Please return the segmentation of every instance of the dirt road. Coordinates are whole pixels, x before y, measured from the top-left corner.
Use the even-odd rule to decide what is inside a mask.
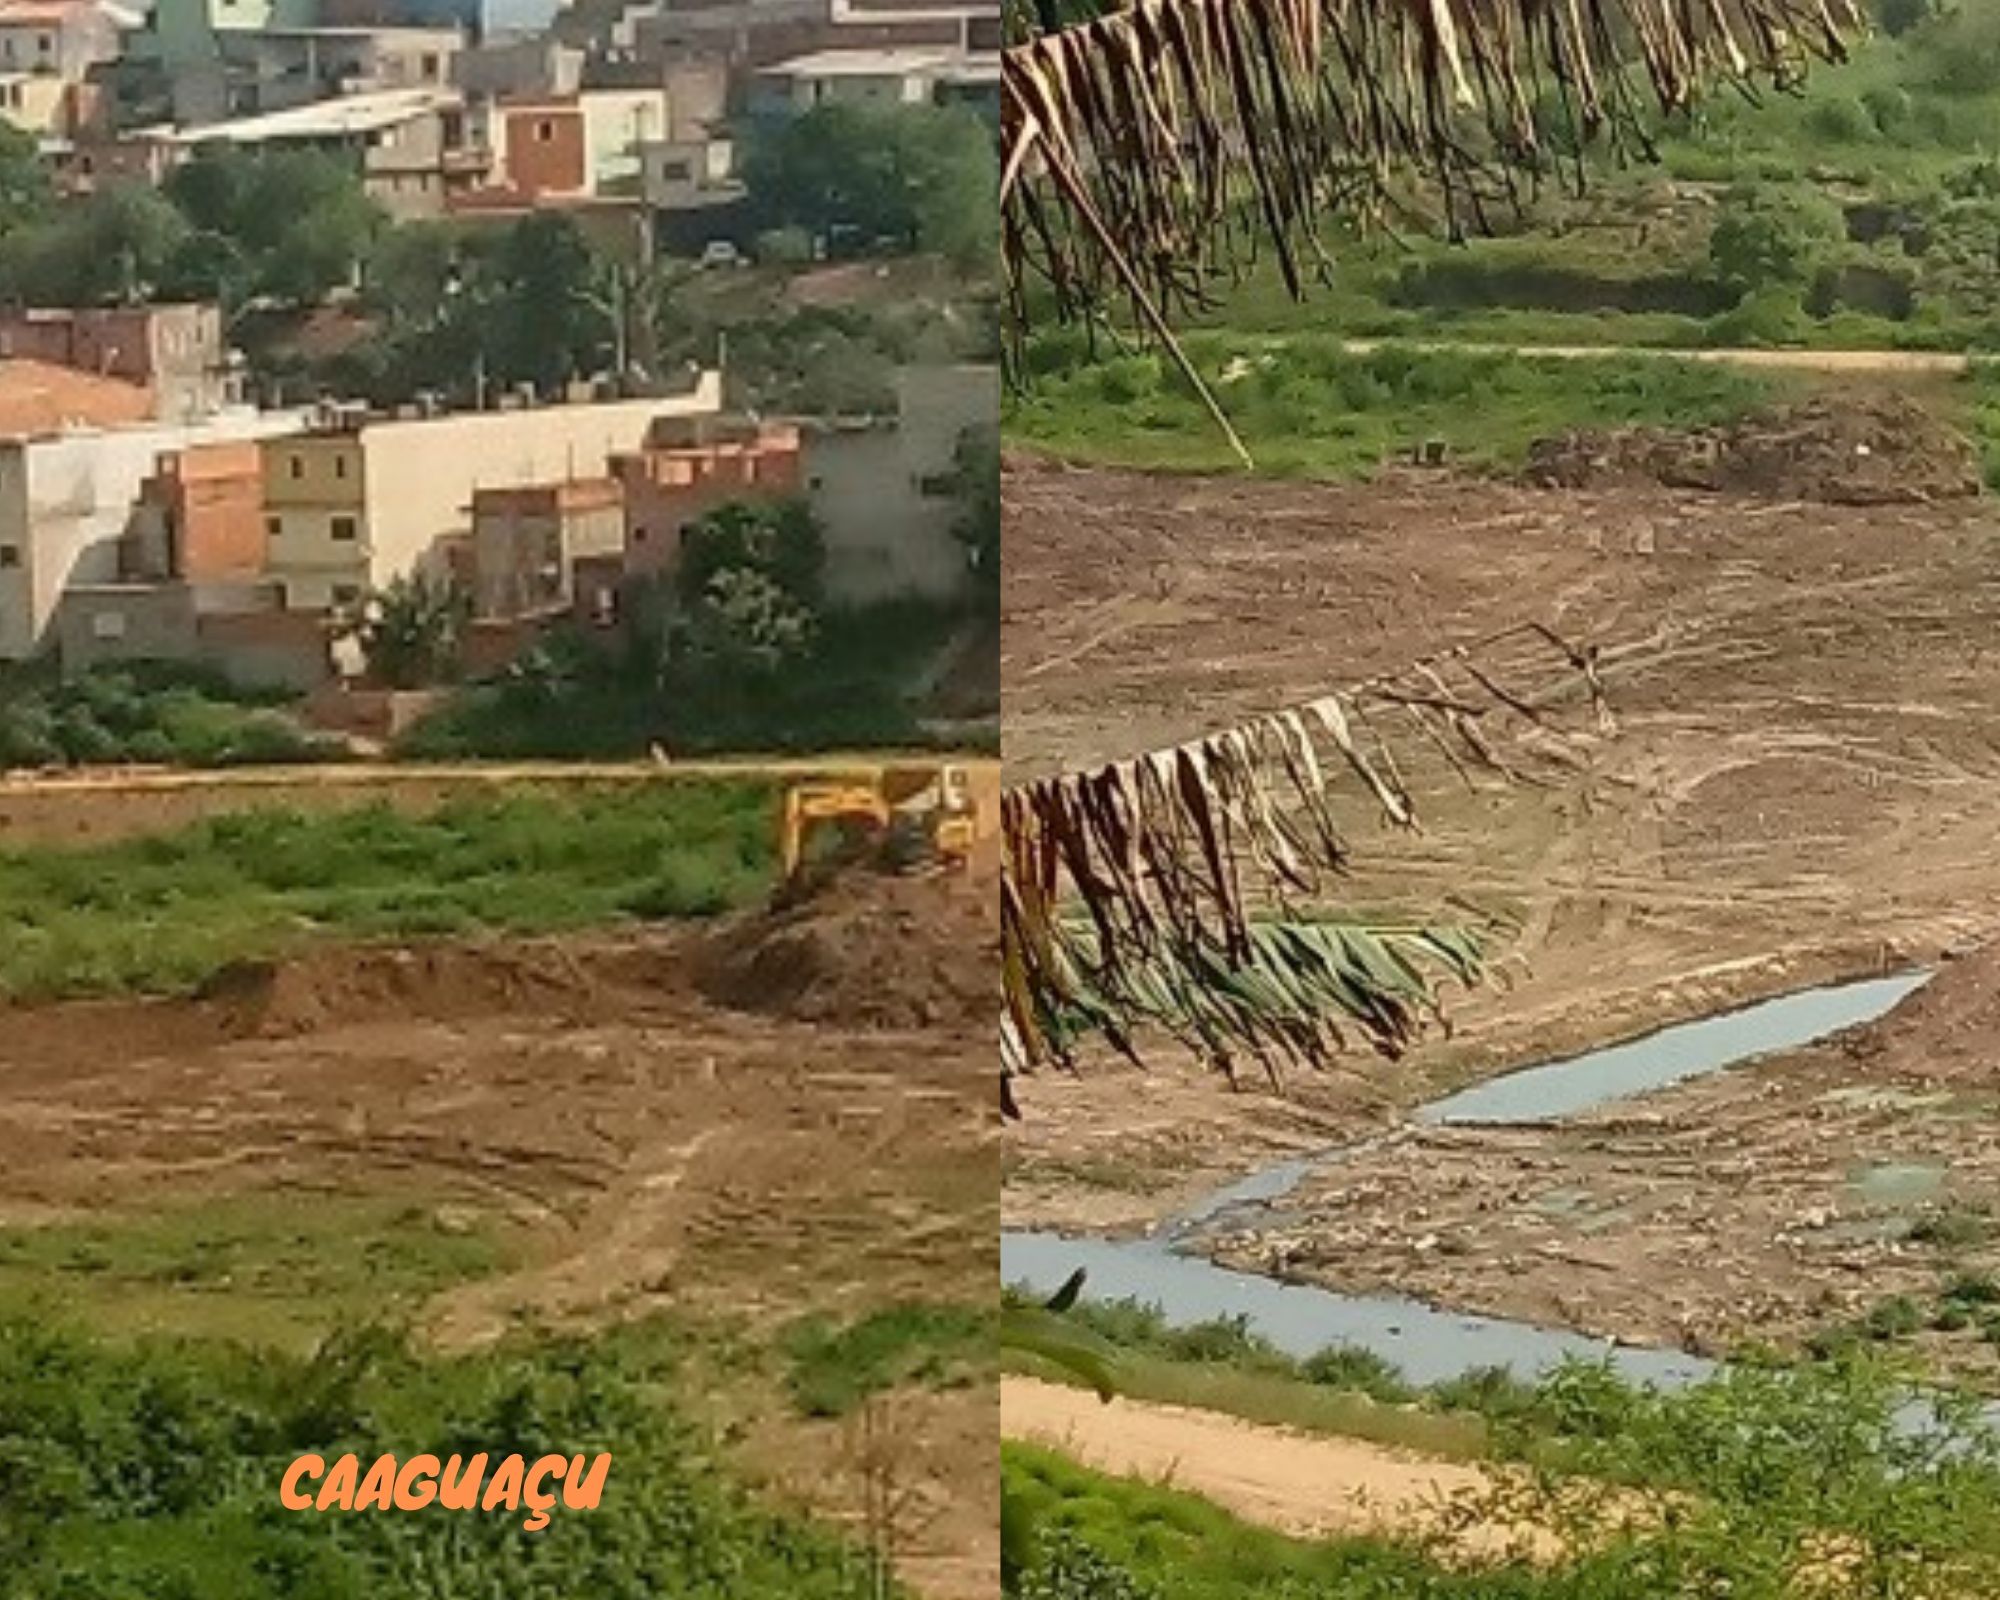
[[[1359,1056],[1325,1078],[1299,1076],[1279,1099],[1254,1078],[1235,1096],[1162,1056],[1144,1081],[1116,1066],[1025,1087],[1027,1119],[1009,1145],[1009,1221],[1104,1228],[1138,1226],[1276,1152],[1348,1140],[1445,1087],[1515,1064],[1836,975],[1878,970],[2000,929],[2000,529],[1984,504],[1856,509],[1644,489],[1562,491],[1415,472],[1349,487],[1118,473],[1015,462],[1005,477],[1009,573],[1002,617],[1009,777],[1120,757],[1282,705],[1532,617],[1600,647],[1617,730],[1568,788],[1474,792],[1416,752],[1410,762],[1427,829],[1409,837],[1354,823],[1360,854],[1347,903],[1412,918],[1448,915],[1452,895],[1518,919],[1511,988],[1450,1000],[1457,1031],[1396,1066]]]
[[[1290,1432],[1216,1413],[1123,1399],[1104,1404],[1085,1391],[1009,1374],[1001,1383],[1001,1425],[1004,1438],[1047,1445],[1090,1467],[1117,1476],[1163,1484],[1200,1496],[1253,1523],[1301,1538],[1437,1531],[1440,1506],[1451,1499],[1490,1492],[1493,1483],[1480,1467],[1433,1459],[1364,1442]],[[1522,1548],[1547,1551],[1549,1540],[1498,1525],[1452,1531],[1464,1553],[1495,1555]]]
[[[1745,369],[1836,376],[1959,376],[1971,370],[1972,358],[1956,351],[1828,350],[1773,348],[1652,347],[1631,345],[1509,345],[1447,341],[1391,341],[1346,340],[1343,347],[1351,354],[1368,354],[1384,348],[1505,355],[1562,360],[1624,359],[1630,357],[1726,365]]]

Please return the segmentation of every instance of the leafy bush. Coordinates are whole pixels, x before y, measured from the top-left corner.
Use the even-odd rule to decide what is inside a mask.
[[[145,1343],[119,1350],[13,1315],[0,1322],[0,1545],[9,1557],[0,1590],[10,1600],[63,1594],[100,1600],[254,1600],[274,1594],[331,1600],[392,1595],[462,1600],[504,1591],[531,1600],[568,1600],[582,1592],[612,1600],[849,1600],[863,1592],[863,1562],[827,1532],[759,1507],[715,1465],[709,1443],[661,1398],[661,1384],[675,1375],[674,1349],[655,1329],[635,1326],[585,1342],[520,1343],[453,1359],[416,1359],[390,1334],[370,1329],[335,1339],[308,1359],[253,1353],[231,1346]],[[524,1531],[522,1512],[428,1510],[392,1516],[332,1511],[312,1516],[279,1509],[277,1484],[298,1454],[410,1457],[416,1453],[610,1455],[613,1460],[596,1510],[554,1509],[545,1531]]]
[[[345,752],[338,741],[316,736],[270,706],[270,697],[244,694],[213,675],[164,663],[100,668],[72,679],[56,680],[38,669],[16,675],[11,684],[0,685],[0,769],[137,762],[208,768],[256,764],[286,764],[335,759]]]

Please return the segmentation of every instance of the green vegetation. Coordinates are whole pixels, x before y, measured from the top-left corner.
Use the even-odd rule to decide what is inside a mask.
[[[345,751],[340,742],[311,735],[278,708],[286,696],[249,696],[210,673],[162,664],[101,668],[65,682],[39,668],[17,670],[0,683],[0,770],[122,763],[163,764],[207,768],[338,759]]]
[[[81,200],[59,200],[29,136],[10,128],[0,131],[0,295],[29,303],[80,306],[148,300],[213,299],[231,312],[257,301],[309,306],[350,282],[385,217],[364,194],[355,172],[332,157],[309,151],[246,151],[226,144],[202,150],[157,190],[137,181],[104,188]]]
[[[993,1344],[993,1319],[988,1312],[958,1305],[903,1304],[884,1308],[841,1326],[815,1315],[787,1328],[781,1343],[789,1365],[789,1384],[795,1408],[807,1417],[836,1418],[851,1414],[872,1396],[911,1382],[933,1388],[967,1382],[990,1367]]]
[[[139,1216],[102,1214],[87,1220],[0,1228],[0,1302],[16,1306],[45,1302],[99,1334],[124,1343],[155,1334],[220,1337],[247,1346],[307,1352],[328,1329],[413,1313],[425,1298],[446,1286],[497,1271],[512,1260],[512,1240],[488,1219],[465,1208],[408,1195],[395,1198],[280,1192],[167,1204]]]
[[[426,815],[409,815],[380,804],[320,816],[267,808],[221,816],[171,834],[76,850],[39,849],[0,853],[0,995],[21,996],[188,989],[235,961],[274,956],[316,940],[494,932],[537,933],[630,919],[711,915],[754,899],[771,880],[775,799],[766,785],[751,781],[672,780],[558,794],[529,791],[452,802]]]
[[[939,255],[969,270],[988,270],[998,247],[998,156],[989,127],[972,111],[923,105],[886,106],[831,103],[790,120],[754,147],[745,178],[771,230],[797,229],[832,255],[882,247]]]
[[[9,1555],[0,1590],[10,1600],[66,1594],[101,1600],[252,1600],[278,1593],[310,1600],[389,1595],[465,1600],[493,1594],[498,1573],[509,1595],[567,1600],[581,1592],[623,1600],[856,1600],[871,1593],[865,1559],[820,1530],[755,1506],[670,1399],[686,1352],[656,1323],[620,1328],[586,1341],[516,1342],[471,1356],[417,1359],[389,1332],[367,1329],[338,1336],[308,1357],[251,1352],[238,1345],[143,1342],[121,1349],[11,1314],[0,1319],[0,1545]],[[435,1453],[612,1456],[598,1508],[553,1510],[546,1530],[524,1531],[522,1510],[302,1514],[279,1509],[278,1484],[288,1464],[305,1451],[323,1456]]]
[[[1517,465],[1534,439],[1569,428],[1644,423],[1692,425],[1728,421],[1770,403],[1783,391],[1773,380],[1718,366],[1633,354],[1574,359],[1391,346],[1354,354],[1334,335],[1297,334],[1279,338],[1197,332],[1184,340],[1265,473],[1337,478],[1364,473],[1439,439],[1460,464],[1495,468]],[[1040,337],[1028,350],[1031,388],[1010,400],[1004,423],[1009,440],[1042,446],[1077,459],[1189,470],[1225,470],[1233,464],[1226,444],[1164,361],[1152,354],[1090,356],[1084,335],[1064,331]]]
[[[923,742],[912,686],[962,621],[951,608],[916,600],[844,608],[826,596],[824,532],[804,502],[720,505],[685,530],[675,576],[625,588],[619,627],[609,632],[576,627],[557,633],[492,680],[464,691],[405,738],[400,753],[422,757],[639,755],[655,742],[677,752],[910,745]]]
[[[1224,1600],[1293,1600],[1333,1593],[1351,1600],[1621,1600],[1654,1595],[1725,1595],[1773,1600],[1799,1593],[1800,1574],[1830,1547],[1842,1550],[1842,1597],[1989,1593],[2000,1580],[2000,1529],[1989,1513],[2000,1484],[2000,1441],[1964,1408],[1947,1408],[1924,1430],[1897,1421],[1906,1393],[1891,1372],[1862,1362],[1807,1369],[1743,1368],[1677,1395],[1625,1387],[1600,1369],[1570,1368],[1544,1384],[1545,1404],[1564,1415],[1571,1453],[1564,1470],[1497,1476],[1491,1491],[1454,1505],[1455,1522],[1548,1529],[1570,1554],[1543,1567],[1519,1559],[1471,1569],[1417,1540],[1296,1541],[1249,1527],[1186,1494],[1104,1478],[1041,1450],[1008,1447],[1004,1477],[1014,1535],[1010,1593],[1035,1600]],[[1667,1491],[1661,1513],[1627,1526],[1635,1483]]]

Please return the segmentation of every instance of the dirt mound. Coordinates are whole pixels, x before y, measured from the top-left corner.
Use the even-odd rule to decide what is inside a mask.
[[[1723,427],[1679,431],[1653,427],[1575,431],[1539,441],[1531,447],[1525,479],[1543,487],[1582,488],[1642,482],[1767,498],[1851,505],[1919,504],[1978,495],[1984,483],[1978,453],[1970,441],[1905,395],[1823,398]]]
[[[544,940],[510,944],[438,941],[408,946],[347,946],[309,952],[279,961],[238,962],[220,970],[201,987],[195,1001],[226,1037],[288,1037],[306,1035],[359,1020],[450,1020],[507,1013],[584,1021],[616,997],[623,1003],[635,993],[665,994],[677,985],[677,958],[664,944],[623,942],[590,949],[571,941]]]
[[[1904,1081],[1938,1084],[1971,1080],[2000,1081],[2000,1057],[1996,1057],[1994,1041],[2000,1038],[2000,942],[1957,954],[1939,966],[1934,978],[1885,1015],[1842,1036],[1839,1047],[1850,1057],[1869,1063],[1872,1074]]]
[[[806,901],[733,921],[707,938],[693,959],[697,990],[712,1004],[751,1014],[872,1029],[914,1029],[963,1024],[991,1025],[997,1003],[998,933],[996,889],[992,876],[897,878],[857,869],[833,879]]]

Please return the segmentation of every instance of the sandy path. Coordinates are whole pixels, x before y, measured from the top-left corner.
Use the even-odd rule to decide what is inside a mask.
[[[1741,368],[1840,375],[1883,374],[1960,376],[1971,369],[1973,359],[1959,352],[1785,348],[1663,347],[1604,345],[1529,345],[1441,340],[1361,340],[1345,340],[1344,347],[1350,354],[1367,354],[1386,347],[1475,354],[1507,354],[1530,358],[1574,360],[1637,357],[1723,365]]]
[[[1297,1537],[1405,1532],[1434,1527],[1441,1503],[1459,1495],[1487,1491],[1493,1484],[1484,1469],[1360,1441],[1296,1433],[1210,1412],[1118,1398],[1107,1406],[1086,1392],[1011,1374],[1002,1380],[1002,1437],[1053,1447],[1086,1466],[1117,1476],[1170,1485],[1207,1499],[1248,1521]],[[1468,1553],[1498,1553],[1521,1543],[1518,1530],[1488,1526],[1468,1530],[1461,1538]]]

